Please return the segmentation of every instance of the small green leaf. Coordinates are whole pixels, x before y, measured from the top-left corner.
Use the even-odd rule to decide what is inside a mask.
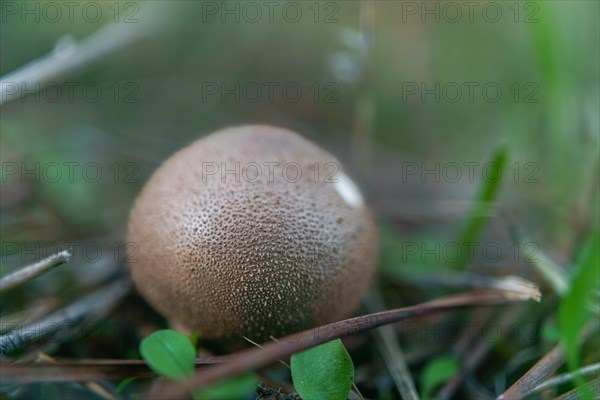
[[[257,379],[255,374],[249,373],[231,379],[225,380],[209,386],[194,391],[193,394],[194,400],[235,400],[247,398],[249,394],[256,390]]]
[[[578,343],[578,339],[584,326],[592,313],[587,302],[600,285],[600,238],[597,231],[584,247],[576,264],[569,289],[559,308],[559,327],[561,334],[561,340],[566,352],[568,366],[572,372],[580,367],[580,357]],[[579,377],[575,380],[579,385],[583,385],[583,378]],[[583,391],[589,390],[588,386],[584,386]]]
[[[138,379],[138,377],[131,377],[129,378],[123,379],[117,386],[115,390],[116,393],[119,394],[123,394],[125,390],[134,380]]]
[[[456,358],[452,356],[441,356],[429,362],[420,375],[421,397],[424,399],[428,399],[432,398],[433,391],[441,384],[447,381],[456,374],[459,368],[459,364]]]
[[[335,400],[346,400],[351,389],[354,377],[354,366],[349,355],[341,341],[338,339],[291,356],[291,373],[294,386],[303,400],[320,400],[324,399]]]
[[[145,338],[140,345],[140,353],[148,365],[157,373],[170,379],[183,380],[189,378],[193,375],[195,364],[196,351],[188,338],[184,335],[178,332],[171,330],[160,330]]]

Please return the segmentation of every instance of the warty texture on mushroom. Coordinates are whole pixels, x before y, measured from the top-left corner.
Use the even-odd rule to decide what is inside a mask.
[[[203,338],[226,342],[241,340],[242,336],[259,341],[281,336],[346,317],[356,309],[373,280],[377,255],[377,232],[374,220],[359,190],[332,155],[295,133],[284,129],[259,125],[251,125],[225,129],[205,137],[180,150],[164,162],[149,180],[136,200],[129,219],[127,240],[137,244],[139,250],[129,264],[135,286],[145,299],[169,320],[175,329],[200,332]]]

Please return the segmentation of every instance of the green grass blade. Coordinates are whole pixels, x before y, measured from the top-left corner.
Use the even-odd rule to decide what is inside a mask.
[[[568,366],[571,371],[577,370],[580,366],[580,359],[578,339],[584,326],[593,313],[587,303],[593,297],[600,286],[600,234],[597,232],[590,237],[589,241],[583,249],[577,261],[569,289],[559,308],[559,327],[561,334],[561,340],[566,353]],[[576,382],[581,388],[583,398],[591,398],[589,388],[584,384],[583,377],[576,377]]]
[[[493,207],[493,202],[498,193],[505,169],[508,157],[508,151],[505,146],[501,146],[494,154],[489,165],[495,165],[493,173],[484,180],[481,185],[474,205],[467,220],[467,223],[460,236],[458,242],[461,247],[461,252],[455,261],[449,263],[451,267],[458,269],[466,267],[469,244],[474,242],[477,239],[489,218],[489,214]]]

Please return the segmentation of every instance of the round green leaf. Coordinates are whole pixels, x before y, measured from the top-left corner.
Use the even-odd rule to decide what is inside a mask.
[[[170,379],[183,380],[189,378],[193,375],[195,365],[196,351],[189,339],[184,335],[178,332],[171,330],[160,330],[145,338],[140,345],[140,353],[148,365],[157,373]]]
[[[291,373],[294,386],[303,400],[320,400],[324,399],[337,400],[346,400],[350,391],[354,377],[354,366],[349,355],[341,341],[338,339],[296,354],[291,357]]]

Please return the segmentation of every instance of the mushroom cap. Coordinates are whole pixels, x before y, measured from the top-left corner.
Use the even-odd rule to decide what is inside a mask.
[[[181,329],[200,332],[203,338],[230,341],[243,336],[256,340],[281,336],[343,318],[357,307],[373,279],[377,254],[377,235],[375,223],[357,188],[332,155],[293,132],[268,126],[253,125],[224,129],[201,139],[182,149],[165,161],[149,180],[136,200],[130,216],[127,240],[137,245],[138,251],[128,262],[135,285],[140,293],[175,326]]]

